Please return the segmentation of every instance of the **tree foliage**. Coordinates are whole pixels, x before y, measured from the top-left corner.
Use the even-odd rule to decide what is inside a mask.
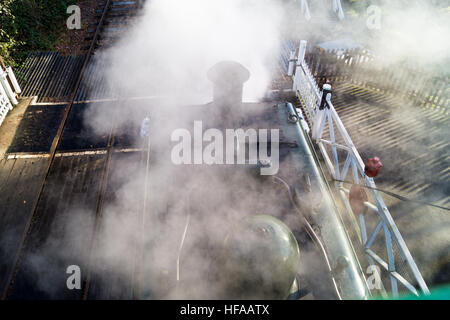
[[[8,64],[16,66],[21,63],[30,52],[38,50],[49,50],[53,49],[61,33],[65,29],[66,13],[67,7],[72,4],[76,3],[76,0],[2,0],[0,3],[0,55],[5,59]]]

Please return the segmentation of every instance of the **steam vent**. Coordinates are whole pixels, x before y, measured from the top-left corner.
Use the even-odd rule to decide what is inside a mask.
[[[244,83],[250,78],[250,72],[242,64],[232,61],[222,61],[213,66],[207,73],[208,79],[213,82],[214,87],[213,96],[214,103],[221,106],[230,106],[242,104],[243,87]]]

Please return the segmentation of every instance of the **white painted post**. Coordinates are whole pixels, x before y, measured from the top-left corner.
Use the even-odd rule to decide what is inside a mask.
[[[295,76],[293,83],[293,90],[296,91],[300,81],[300,75],[302,71],[301,69],[301,65],[304,60],[306,50],[307,42],[306,40],[301,40],[299,47],[299,51],[297,59],[296,67]]]
[[[305,17],[308,22],[311,18],[311,17],[307,0],[301,0],[301,12]]]
[[[342,8],[341,1],[339,0],[333,0],[333,10],[336,14],[337,13],[339,19],[342,20],[346,17],[345,16]]]
[[[297,66],[299,66],[303,61],[305,57],[307,42],[306,40],[301,40],[300,43],[299,49],[299,53],[297,62]]]
[[[1,125],[6,116],[7,112],[12,109],[12,106],[3,87],[4,86],[0,84],[0,125]]]
[[[7,69],[6,70],[10,80],[11,80],[12,84],[14,88],[15,93],[20,94],[22,92],[17,80],[13,71],[11,67],[7,67]]]
[[[0,80],[1,84],[3,87],[4,91],[6,91],[7,95],[9,98],[12,104],[16,105],[18,102],[15,95],[14,91],[11,88],[7,79],[7,73],[0,69]]]
[[[294,72],[294,68],[296,60],[295,57],[295,51],[291,51],[290,54],[289,60],[288,71],[287,75],[289,76],[293,76]]]

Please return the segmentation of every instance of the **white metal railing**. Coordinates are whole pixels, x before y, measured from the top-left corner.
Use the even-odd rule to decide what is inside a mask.
[[[21,90],[13,71],[11,67],[4,68],[3,70],[3,66],[0,66],[0,127],[3,122],[8,112],[13,109],[13,105],[18,105],[18,101],[16,95],[21,93]]]
[[[304,105],[311,124],[311,130],[312,138],[319,148],[327,168],[330,174],[336,182],[335,186],[338,194],[347,210],[351,210],[349,199],[349,191],[343,186],[350,171],[354,184],[365,185],[371,194],[374,203],[364,202],[365,207],[377,214],[378,222],[374,228],[368,233],[363,213],[355,212],[359,217],[359,225],[360,239],[371,264],[375,262],[388,272],[390,279],[392,295],[398,297],[398,282],[405,286],[408,290],[416,295],[420,294],[417,289],[401,275],[396,265],[393,248],[396,247],[403,261],[407,263],[415,280],[424,294],[429,294],[428,288],[387,207],[378,192],[373,178],[368,177],[364,172],[365,165],[337,113],[331,101],[331,92],[324,91],[326,95],[325,100],[325,107],[321,106],[323,92],[321,92],[308,66],[304,60],[304,56],[306,48],[306,41],[301,41],[293,81],[293,89]],[[384,232],[384,243],[386,250],[387,262],[382,259],[374,250],[372,246],[377,235],[382,228]],[[341,170],[338,154],[338,150],[346,156],[344,165]],[[324,129],[328,125],[329,139],[324,139]],[[336,133],[340,134],[344,142],[336,143]],[[326,145],[331,147],[331,155],[327,150]]]

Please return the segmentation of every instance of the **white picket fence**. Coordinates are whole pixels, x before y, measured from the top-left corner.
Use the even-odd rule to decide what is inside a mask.
[[[0,69],[0,126],[1,126],[8,112],[13,109],[13,106],[18,104],[17,95],[21,93],[21,90],[13,71],[11,67],[7,67],[5,71],[1,66]]]
[[[418,288],[425,294],[429,294],[428,288],[385,203],[377,190],[373,178],[368,177],[364,172],[365,165],[353,142],[338,115],[331,101],[331,93],[326,91],[325,104],[321,105],[323,92],[319,88],[304,58],[307,42],[301,40],[296,61],[290,61],[291,65],[287,67],[289,76],[293,76],[293,89],[304,106],[308,117],[311,123],[311,132],[312,138],[319,148],[329,174],[337,181],[347,181],[349,170],[351,174],[352,183],[366,186],[371,196],[373,203],[368,201],[364,202],[366,208],[378,215],[378,222],[373,229],[368,232],[363,213],[355,212],[359,217],[359,232],[361,244],[370,264],[377,265],[386,270],[390,280],[392,296],[398,297],[398,283],[400,283],[415,295],[419,295]],[[418,287],[417,288],[401,274],[394,258],[394,246],[400,255],[402,264],[407,264]],[[349,198],[349,190],[345,188],[343,182],[335,182],[336,192],[342,201],[348,212],[352,213]],[[374,240],[383,228],[387,262],[383,260],[373,247]],[[341,169],[338,154],[346,154],[345,163]],[[328,125],[329,138],[325,138],[324,131]],[[336,138],[338,134],[342,137],[338,143]],[[332,149],[330,154],[327,149]]]

